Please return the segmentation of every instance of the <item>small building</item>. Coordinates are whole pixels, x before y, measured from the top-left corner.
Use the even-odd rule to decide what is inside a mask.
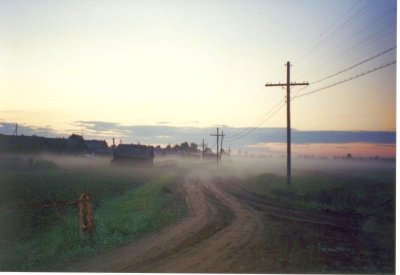
[[[85,152],[87,148],[85,144],[84,140],[81,136],[73,134],[70,137],[66,138],[46,138],[45,140],[47,144],[48,151],[54,153],[63,153],[76,154],[83,153]]]
[[[0,134],[0,152],[11,152],[15,153],[36,152],[40,152],[46,148],[46,143],[44,137],[32,136],[26,136],[22,135],[18,136],[12,135],[6,135]]]
[[[154,150],[153,146],[138,145],[130,144],[119,144],[114,150],[114,156],[112,162],[117,163],[136,164],[149,166],[153,166],[154,154]]]
[[[106,141],[102,140],[96,140],[92,139],[94,140],[84,140],[86,147],[87,148],[86,153],[96,155],[111,155],[112,153],[112,149],[108,147]]]

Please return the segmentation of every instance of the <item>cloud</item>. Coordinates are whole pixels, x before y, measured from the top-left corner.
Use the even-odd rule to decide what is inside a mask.
[[[18,134],[21,135],[21,134],[29,136],[32,135],[44,136],[53,137],[59,136],[61,133],[47,125],[47,126],[43,127],[31,126],[23,124],[18,124]],[[10,135],[14,134],[16,128],[16,124],[14,123],[4,122],[0,122],[0,134],[5,134]]]
[[[67,136],[74,131],[78,133],[83,133],[86,138],[94,138],[110,140],[114,137],[120,139],[127,143],[138,142],[153,144],[164,144],[167,142],[171,144],[179,144],[185,141],[201,143],[204,138],[206,144],[213,145],[216,141],[215,137],[210,136],[210,134],[215,134],[217,128],[213,127],[202,128],[198,127],[181,127],[165,125],[123,125],[115,122],[101,121],[76,121],[71,124],[72,128],[64,133],[60,133],[49,127],[46,129],[49,135]],[[305,146],[317,143],[321,146],[325,144],[340,144],[360,142],[378,144],[385,146],[396,143],[396,132],[392,131],[303,131],[292,129],[292,143]],[[225,126],[219,130],[223,130],[226,136],[224,140],[224,146],[228,147],[237,148],[259,144],[278,143],[286,143],[286,128],[258,128],[249,134],[242,137],[242,133],[246,133],[245,128],[236,128]],[[44,135],[45,129],[27,125],[19,125],[19,132],[26,135]],[[15,128],[15,123],[0,122],[0,133],[7,134],[12,134]]]

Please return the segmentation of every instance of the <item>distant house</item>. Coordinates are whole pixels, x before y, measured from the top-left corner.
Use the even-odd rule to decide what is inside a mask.
[[[3,152],[39,152],[45,149],[46,147],[45,139],[43,137],[33,136],[26,136],[22,135],[18,136],[10,135],[4,135],[0,134],[0,151]]]
[[[152,166],[154,158],[154,148],[151,146],[140,145],[126,144],[119,144],[114,150],[114,154],[113,163],[129,163],[143,165],[147,165]]]
[[[86,148],[88,154],[101,155],[111,155],[112,153],[112,149],[108,147],[106,141],[102,140],[84,140],[87,150]]]
[[[48,151],[56,153],[84,153],[87,149],[84,139],[80,136],[72,134],[69,138],[46,138],[45,140],[47,144],[47,147]]]

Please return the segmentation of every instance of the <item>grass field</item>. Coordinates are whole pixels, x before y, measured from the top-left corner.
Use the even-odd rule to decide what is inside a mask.
[[[47,160],[37,160],[33,162],[19,157],[7,157],[0,160],[0,194],[1,198],[0,209],[0,271],[51,271],[60,267],[71,259],[97,253],[111,247],[125,243],[148,233],[153,232],[183,217],[186,212],[185,204],[178,195],[176,189],[177,171],[166,172],[161,169],[132,169],[112,167],[106,162],[102,165],[90,165],[90,159],[88,165],[68,165],[64,167]],[[76,207],[44,209],[21,209],[21,205],[36,202],[57,200],[66,201],[77,200],[79,193],[88,192],[92,193],[95,212],[95,230],[92,237],[80,236],[78,227]]]
[[[320,273],[326,268],[325,272],[338,271],[343,270],[349,273],[354,267],[354,272],[360,272],[361,268],[369,272],[394,272],[395,232],[395,169],[382,169],[369,171],[308,172],[298,173],[293,177],[291,186],[286,185],[286,177],[274,174],[261,174],[239,181],[242,187],[282,206],[294,209],[298,209],[350,218],[360,227],[360,231],[350,232],[321,227],[317,231],[326,233],[322,234],[310,233],[318,227],[294,222],[287,228],[282,228],[278,222],[276,234],[280,236],[284,232],[288,231],[294,240],[300,239],[299,243],[317,244],[307,247],[319,250],[321,255],[325,255],[324,260],[318,259],[309,259],[303,255],[308,250],[303,246],[299,246],[299,255],[296,259],[298,267],[305,266],[305,270],[310,271],[312,267],[321,266],[315,270]],[[348,258],[346,261],[342,256],[346,254]],[[331,241],[336,238],[335,242]]]

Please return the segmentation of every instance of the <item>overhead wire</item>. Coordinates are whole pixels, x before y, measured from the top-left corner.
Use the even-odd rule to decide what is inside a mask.
[[[384,32],[382,32],[388,29],[388,27],[392,26],[393,25],[390,21],[389,24],[384,25],[383,27],[373,33],[373,34],[366,37],[345,51],[338,55],[336,55],[331,58],[325,62],[321,63],[309,70],[299,75],[302,77],[318,70],[319,72],[320,68],[326,68],[333,64],[334,64],[347,57],[354,52],[359,51],[366,47],[369,47],[378,41],[381,41],[381,37],[388,34],[392,32],[393,30],[389,29],[391,30]],[[376,37],[375,38],[371,40],[372,37]]]
[[[327,89],[338,85],[355,79],[368,74],[379,70],[392,65],[396,64],[396,60],[393,61],[375,68],[369,70],[351,77],[341,81],[337,82],[334,83],[324,87],[308,92],[298,95],[295,97],[291,99],[291,101],[297,98],[299,98]]]
[[[326,77],[324,77],[316,81],[309,83],[312,84],[316,84],[323,81],[333,77],[350,70],[359,66],[367,62],[377,58],[383,55],[396,49],[396,46],[394,46],[370,57],[342,70]]]
[[[358,1],[348,9],[346,11],[336,18],[334,22],[328,26],[325,30],[320,33],[320,37],[324,36],[324,33],[328,32],[331,28],[332,27],[340,20],[352,10],[359,4],[362,2],[360,1]],[[299,53],[294,59],[297,63],[299,55],[300,56],[303,57],[308,51],[309,53],[309,48],[313,46],[314,45],[312,41],[309,45],[308,43],[309,46],[307,46],[305,51],[303,51],[301,55]]]
[[[319,41],[310,49],[297,60],[295,61],[300,64],[300,60],[302,60],[308,53],[309,52],[313,51],[319,47],[333,38],[337,34],[339,30],[341,31],[349,26],[354,20],[358,18],[366,12],[374,2],[375,1],[371,1],[364,6],[336,28],[325,37],[323,38]]]
[[[264,114],[258,121],[260,121],[264,119],[267,116],[276,108],[281,104],[282,104],[284,100],[281,100]],[[226,138],[226,140],[229,140],[235,137],[240,135],[254,127],[255,126],[250,126],[246,128],[237,133],[234,134]],[[256,122],[255,124],[257,124]]]
[[[229,143],[231,143],[231,142],[242,138],[246,136],[252,132],[257,129],[263,124],[277,113],[281,108],[285,106],[284,102],[283,104],[282,102],[281,104],[277,109],[261,122],[256,126],[251,128],[250,130],[235,138],[226,141]]]

